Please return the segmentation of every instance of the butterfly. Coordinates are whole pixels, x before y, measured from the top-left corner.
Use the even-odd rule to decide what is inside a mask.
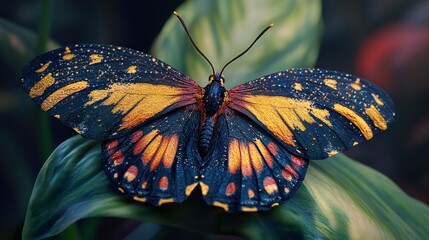
[[[157,206],[171,202],[183,202],[198,185],[205,201],[210,205],[221,207],[227,212],[268,210],[286,201],[297,191],[304,179],[310,160],[324,159],[367,140],[386,129],[394,119],[394,108],[392,100],[385,92],[371,83],[355,76],[334,71],[315,69],[296,69],[281,71],[253,80],[228,90],[224,88],[225,79],[222,72],[229,63],[244,54],[271,25],[258,36],[248,49],[225,65],[220,73],[216,73],[210,62],[195,45],[182,19],[177,14],[195,47],[211,65],[213,72],[209,77],[209,83],[204,88],[168,64],[147,54],[123,47],[94,44],[79,44],[63,47],[38,56],[27,65],[23,72],[22,85],[32,99],[43,109],[86,138],[100,140],[104,170],[112,186],[129,198]]]

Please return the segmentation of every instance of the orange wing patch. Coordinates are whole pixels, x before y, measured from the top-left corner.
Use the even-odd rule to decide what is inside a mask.
[[[244,177],[252,176],[254,170],[259,174],[263,169],[263,161],[271,168],[273,167],[273,161],[274,163],[273,155],[278,155],[278,147],[273,142],[269,142],[266,147],[260,139],[256,139],[252,142],[247,143],[241,142],[234,138],[230,142],[228,148],[228,169],[231,174],[235,174],[239,168]]]
[[[90,57],[90,61],[89,65],[98,64],[96,63],[101,63],[102,59],[103,61],[104,56],[100,54],[91,54]]]
[[[90,100],[84,106],[89,106],[101,101],[101,105],[115,105],[111,112],[124,114],[122,125],[119,130],[133,127],[137,125],[165,109],[167,107],[172,105],[180,100],[182,92],[181,88],[158,84],[140,83],[113,83],[109,88],[100,90],[94,90],[89,93]]]
[[[302,131],[306,130],[304,123],[316,123],[316,118],[330,127],[333,127],[329,120],[329,111],[325,109],[320,109],[314,106],[310,101],[302,100],[298,100],[286,97],[262,95],[243,95],[241,99],[243,102],[242,106],[248,110],[275,135],[288,144],[292,146],[296,146],[295,141],[294,143],[292,130],[298,129]]]
[[[39,96],[40,96],[44,93],[47,88],[51,86],[55,83],[55,79],[52,77],[52,73],[49,73],[45,76],[39,81],[30,89],[29,96],[32,98]]]
[[[153,129],[153,130],[144,135],[137,132],[135,134],[131,139],[136,142],[133,151],[134,155],[137,155],[143,152],[141,159],[144,165],[148,165],[150,162],[150,171],[154,171],[159,165],[162,161],[164,168],[171,168],[173,164],[176,154],[178,146],[179,140],[177,134],[174,134],[170,136],[165,136],[161,135],[157,129]],[[140,139],[133,139],[137,136],[140,136]]]
[[[51,94],[42,102],[41,107],[44,111],[48,111],[61,101],[67,97],[73,94],[83,90],[90,86],[89,85],[88,82],[84,81],[78,81],[80,82],[75,82],[65,86],[57,90]]]
[[[373,137],[373,133],[371,128],[365,120],[354,111],[351,109],[342,105],[338,104],[334,104],[333,109],[346,118],[356,126],[367,140],[371,139]]]

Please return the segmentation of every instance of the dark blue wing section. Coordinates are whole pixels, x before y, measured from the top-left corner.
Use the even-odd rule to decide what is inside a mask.
[[[343,151],[357,144],[370,139],[375,135],[386,129],[394,119],[394,108],[392,100],[384,91],[367,81],[349,74],[316,69],[298,69],[284,71],[262,77],[231,89],[228,93],[229,103],[228,107],[244,114],[275,137],[285,148],[295,155],[311,159],[324,159],[338,152]]]
[[[107,175],[112,185],[127,196],[137,201],[148,202],[156,206],[170,202],[183,202],[197,185],[199,173],[197,166],[200,161],[196,146],[197,142],[198,127],[200,122],[200,114],[195,105],[189,106],[172,111],[159,118],[150,120],[133,133],[118,139],[107,140],[102,143],[103,164]]]
[[[215,123],[212,141],[207,156],[204,160],[206,164],[201,171],[203,177],[200,183],[205,201],[209,204],[224,208],[227,212],[244,211],[255,211],[268,210],[282,203],[291,197],[303,181],[308,165],[308,160],[291,154],[280,142],[264,129],[260,127],[245,115],[230,109],[226,108],[224,114],[220,115]]]
[[[183,106],[196,103],[194,96],[202,89],[194,82],[167,64],[149,55],[126,48],[106,45],[82,44],[63,47],[39,56],[30,62],[23,71],[22,83],[24,88],[41,108],[86,137],[97,139],[118,138],[131,132],[143,122]]]

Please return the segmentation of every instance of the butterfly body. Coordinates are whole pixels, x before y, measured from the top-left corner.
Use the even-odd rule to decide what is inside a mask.
[[[218,74],[214,74],[209,76],[209,84],[204,88],[202,102],[204,115],[203,122],[200,133],[199,142],[199,150],[200,154],[203,158],[206,156],[210,143],[213,130],[214,118],[214,114],[222,114],[221,108],[225,101],[224,102],[226,92],[227,92],[224,86],[224,78]]]
[[[369,82],[349,74],[317,69],[300,69],[280,71],[254,80],[228,90],[224,88],[224,77],[214,73],[209,79],[209,84],[203,88],[186,76],[169,65],[147,54],[121,47],[92,44],[76,44],[51,51],[32,60],[24,70],[22,80],[23,87],[40,107],[87,138],[101,140],[102,163],[107,177],[113,186],[129,198],[158,206],[170,202],[183,202],[198,185],[201,190],[202,196],[208,204],[220,207],[229,212],[268,210],[292,197],[303,181],[310,159],[323,159],[369,139],[387,128],[394,118],[393,103],[387,94]]]

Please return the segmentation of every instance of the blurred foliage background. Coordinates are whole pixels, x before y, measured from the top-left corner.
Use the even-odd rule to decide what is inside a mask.
[[[361,0],[342,1],[336,0],[324,0],[323,6],[324,32],[317,67],[352,73],[372,81],[387,91],[392,97],[396,105],[397,120],[387,132],[364,144],[358,146],[347,152],[348,155],[385,174],[410,195],[429,204],[429,106],[429,20],[429,2],[422,0],[383,0],[379,1]],[[28,201],[35,178],[47,156],[57,145],[75,133],[53,119],[48,119],[51,142],[41,141],[41,125],[47,117],[31,100],[20,87],[20,72],[26,62],[36,54],[36,36],[27,31],[37,32],[42,13],[42,1],[10,1],[0,0],[0,182],[2,193],[0,197],[0,235],[2,239],[19,239]],[[59,45],[78,43],[102,43],[126,46],[147,53],[167,18],[184,1],[172,0],[167,4],[148,1],[120,1],[116,0],[76,1],[53,0],[50,36]],[[137,222],[110,218],[97,221],[86,220],[86,226],[97,225],[99,230],[95,234],[100,237],[119,238],[137,226]],[[9,34],[11,28],[17,35],[25,35],[28,42],[19,42],[16,36]],[[185,238],[188,233],[177,229],[166,229]],[[22,28],[17,28],[10,23]]]

